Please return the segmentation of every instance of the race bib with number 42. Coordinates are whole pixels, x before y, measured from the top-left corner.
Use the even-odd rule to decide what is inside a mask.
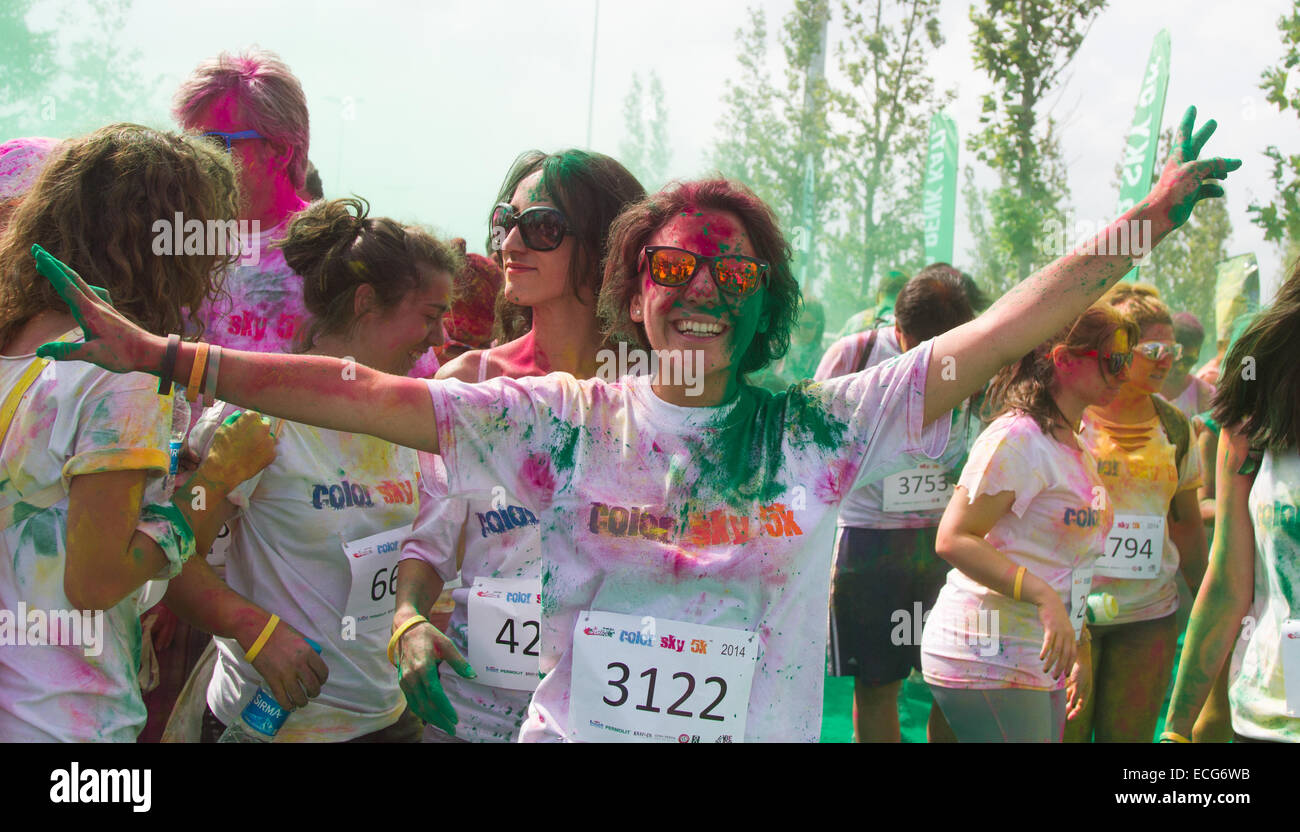
[[[574,632],[570,711],[573,730],[580,740],[599,742],[743,742],[750,694],[760,644],[754,632],[609,612],[583,611],[578,617]]]
[[[390,628],[396,605],[397,569],[402,543],[412,532],[411,524],[342,544],[351,571],[352,581],[344,613],[354,619],[359,633]]]
[[[931,462],[922,462],[919,466],[887,477],[883,480],[883,510],[889,513],[902,513],[945,508],[952,495],[952,486],[948,479],[948,470],[944,466]]]
[[[1151,580],[1160,576],[1165,530],[1165,516],[1117,514],[1107,538],[1105,551],[1095,564],[1096,573],[1108,577],[1141,580]]]
[[[469,660],[478,674],[477,682],[490,686],[518,690],[535,690],[539,682],[540,604],[540,579],[498,579],[478,577],[470,589],[467,615]]]
[[[1092,566],[1073,569],[1071,578],[1070,615],[1076,638],[1080,637],[1083,625],[1086,620],[1087,606],[1087,599],[1091,589],[1094,571]]]

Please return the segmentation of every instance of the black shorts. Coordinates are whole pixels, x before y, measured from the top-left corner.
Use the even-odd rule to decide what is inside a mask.
[[[844,527],[840,528],[831,591],[829,649],[830,675],[855,677],[870,685],[880,685],[905,679],[913,668],[920,670],[920,635],[923,617],[933,606],[951,567],[935,554],[936,527],[890,530]]]

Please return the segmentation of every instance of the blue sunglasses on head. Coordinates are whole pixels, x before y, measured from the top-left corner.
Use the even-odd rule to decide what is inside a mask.
[[[259,139],[265,138],[259,133],[253,130],[247,130],[236,132],[209,131],[201,134],[203,137],[211,140],[216,144],[223,147],[228,152],[232,151],[232,141]]]

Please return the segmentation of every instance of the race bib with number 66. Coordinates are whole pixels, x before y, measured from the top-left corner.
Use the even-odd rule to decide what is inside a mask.
[[[351,571],[352,581],[344,613],[356,621],[357,630],[366,632],[390,628],[396,605],[397,569],[402,543],[411,533],[412,525],[408,525],[352,541],[344,542],[343,549]]]
[[[518,690],[535,690],[539,681],[540,610],[540,579],[498,579],[478,577],[470,590],[467,615],[469,660],[478,674],[478,682],[489,686]]]
[[[681,622],[667,619],[584,610],[578,617],[574,632],[570,716],[577,738],[595,742],[743,742],[750,694],[760,644],[754,632]]]

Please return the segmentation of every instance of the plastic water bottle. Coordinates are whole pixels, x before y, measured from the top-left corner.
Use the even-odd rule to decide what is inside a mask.
[[[1108,593],[1092,593],[1087,598],[1087,608],[1086,615],[1089,623],[1104,624],[1111,622],[1118,616],[1118,605],[1114,596]]]
[[[220,743],[268,743],[272,741],[289,716],[289,710],[280,705],[269,693],[259,686],[253,697],[241,712],[240,719],[228,726],[217,741]],[[308,637],[304,639],[319,655],[322,650],[321,646]]]
[[[170,455],[167,485],[167,493],[171,493],[175,489],[180,456],[188,429],[191,412],[189,402],[178,392],[173,398],[173,414],[169,445]]]

